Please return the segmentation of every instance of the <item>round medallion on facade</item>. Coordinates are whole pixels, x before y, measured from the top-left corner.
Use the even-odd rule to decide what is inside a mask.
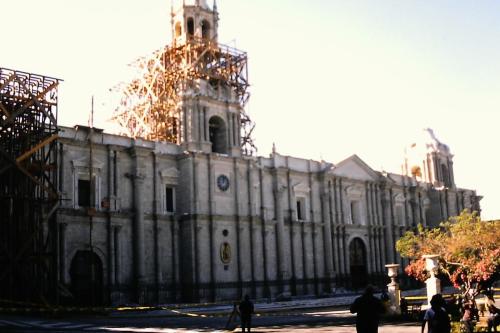
[[[229,178],[225,175],[219,175],[217,178],[217,184],[218,188],[222,191],[226,191],[229,187]]]
[[[227,264],[229,264],[231,260],[231,248],[229,243],[225,242],[221,244],[220,251],[220,256],[222,263]]]

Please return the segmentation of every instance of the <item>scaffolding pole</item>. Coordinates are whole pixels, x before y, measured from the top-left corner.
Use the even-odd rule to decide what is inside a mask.
[[[29,303],[46,304],[57,302],[57,229],[55,213],[59,204],[59,197],[57,187],[57,127],[58,79],[4,68],[0,68],[0,268],[0,299],[4,302],[11,302],[16,305]]]
[[[200,81],[206,82],[214,89],[228,89],[235,98],[240,107],[240,118],[242,130],[241,137],[241,145],[244,153],[250,155],[257,150],[251,137],[255,125],[244,111],[244,107],[249,97],[248,87],[247,54],[234,48],[217,43],[213,40],[191,37],[185,44],[168,46],[149,55],[138,59],[131,64],[136,73],[135,78],[128,82],[119,84],[113,90],[122,96],[112,118],[122,127],[122,134],[136,138],[164,141],[180,144],[182,136],[180,131],[183,120],[181,116],[182,103],[189,95],[193,96],[200,92]]]

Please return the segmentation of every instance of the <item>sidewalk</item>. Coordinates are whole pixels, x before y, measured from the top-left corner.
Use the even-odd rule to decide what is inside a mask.
[[[81,314],[98,314],[116,318],[155,317],[194,316],[209,317],[226,316],[232,312],[234,304],[230,301],[222,303],[188,304],[165,304],[151,307],[147,306],[142,307],[135,305],[128,307],[109,308],[105,307],[91,308],[64,307],[56,308],[0,308],[0,313],[6,313],[29,314],[37,313],[60,314],[68,313]],[[255,301],[255,313],[284,313],[309,309],[331,308],[348,309],[349,306],[359,294],[347,293],[339,293],[334,296],[321,298],[298,298],[288,301],[269,301],[261,300]],[[425,289],[404,291],[402,296],[426,295]],[[451,289],[443,292],[451,292]]]
[[[232,312],[233,308],[232,302],[227,304],[201,305],[196,305],[181,307],[173,304],[160,306],[161,309],[146,311],[114,311],[109,313],[109,316],[114,318],[125,317],[154,317],[177,316],[197,316],[208,317],[227,316]],[[256,313],[280,313],[300,310],[336,307],[344,309],[350,305],[358,295],[347,295],[345,296],[339,296],[323,298],[301,299],[287,301],[261,302],[258,301],[254,303]]]
[[[157,309],[136,311],[131,310],[125,311],[112,311],[107,314],[111,317],[154,317],[177,316],[193,316],[210,317],[227,316],[232,312],[233,308],[232,302],[227,303],[211,304],[187,304],[183,305],[175,304],[170,304],[160,305]],[[288,301],[255,301],[254,305],[256,313],[284,313],[301,310],[327,308],[331,308],[348,309],[349,305],[361,294],[346,293],[324,298],[308,298],[296,299]],[[426,295],[426,289],[417,289],[402,292],[402,296]],[[453,292],[453,288],[446,287],[442,292],[447,293]],[[375,295],[380,297],[380,294]]]
[[[318,326],[314,327],[300,326],[269,327],[260,327],[252,328],[252,332],[259,333],[276,333],[289,332],[293,331],[295,333],[308,333],[312,332],[319,333],[333,332],[336,333],[356,333],[356,329],[354,325],[338,325],[332,326],[326,325],[328,326]],[[390,324],[382,324],[377,331],[380,333],[415,333],[420,332],[420,325],[402,324],[398,325]],[[232,332],[240,332],[240,330],[235,330]]]

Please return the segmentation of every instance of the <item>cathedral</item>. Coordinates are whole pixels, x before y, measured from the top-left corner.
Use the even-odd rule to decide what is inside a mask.
[[[59,127],[58,150],[58,183],[61,201],[56,214],[58,233],[58,279],[80,304],[143,304],[192,301],[213,301],[235,299],[247,294],[254,298],[286,298],[302,295],[333,295],[339,288],[356,289],[385,276],[385,264],[404,263],[395,250],[395,242],[405,231],[414,229],[417,225],[434,226],[465,209],[480,211],[479,196],[472,190],[458,188],[454,182],[453,157],[449,147],[437,138],[431,129],[425,129],[417,142],[406,149],[401,174],[376,171],[355,155],[337,163],[317,161],[282,155],[274,148],[269,157],[249,155],[242,145],[242,94],[237,85],[224,81],[222,72],[218,81],[198,76],[195,85],[184,85],[177,102],[182,111],[174,125],[136,135],[114,135],[88,126]],[[217,41],[218,15],[216,4],[209,6],[204,0],[195,0],[172,8],[173,49],[179,48],[193,38]],[[157,133],[166,131],[176,140],[164,139]],[[131,128],[131,116],[122,121]],[[231,50],[232,58],[241,55]]]

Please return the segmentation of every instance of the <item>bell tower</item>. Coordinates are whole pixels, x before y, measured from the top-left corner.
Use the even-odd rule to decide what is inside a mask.
[[[204,0],[185,0],[177,7],[172,6],[172,48],[185,47],[187,52],[185,59],[187,67],[194,72],[199,71],[196,76],[186,81],[182,102],[182,132],[184,133],[182,143],[187,151],[199,151],[237,156],[241,156],[241,114],[243,110],[243,103],[246,98],[246,53],[218,44],[218,23],[219,17],[215,0],[212,7]]]
[[[403,174],[413,177],[419,181],[430,183],[437,187],[455,188],[453,168],[453,155],[451,154],[449,146],[438,140],[432,129],[427,128],[422,131],[422,137],[416,142],[410,145],[405,151],[406,155],[403,167]]]
[[[191,39],[204,39],[217,43],[218,16],[216,0],[215,0],[211,9],[206,0],[185,0],[180,3],[180,1],[172,0],[171,13],[172,44],[176,45],[180,45],[184,44]]]
[[[139,58],[134,64],[137,70],[137,77],[127,84],[119,87],[123,97],[115,111],[114,118],[122,128],[124,134],[145,139],[171,142],[182,146],[184,150],[223,154],[230,156],[239,156],[243,153],[250,154],[256,151],[251,136],[254,124],[243,110],[249,96],[247,74],[247,53],[218,43],[218,24],[219,18],[216,1],[210,6],[206,0],[172,0],[171,9],[171,22],[172,44],[147,56]]]

